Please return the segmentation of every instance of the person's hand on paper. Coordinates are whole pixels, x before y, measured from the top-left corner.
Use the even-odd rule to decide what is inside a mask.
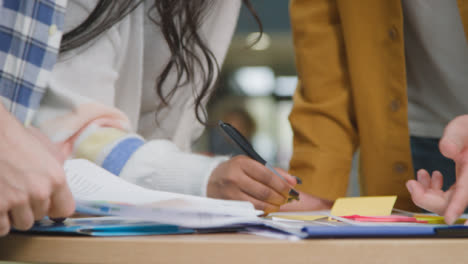
[[[256,209],[261,210],[267,213],[278,211],[281,205],[285,204],[288,199],[290,189],[294,187],[297,183],[296,179],[283,170],[277,169],[288,182],[286,183],[263,165],[252,159],[245,156],[237,156],[229,160],[220,164],[212,173],[209,180],[207,188],[207,196],[214,198],[249,201],[254,205]]]
[[[464,212],[468,205],[468,115],[464,115],[456,118],[449,123],[445,129],[444,134],[439,143],[439,147],[442,154],[448,158],[454,160],[456,167],[456,182],[445,192],[441,190],[443,179],[443,175],[437,171],[433,172],[432,179],[427,171],[423,170],[418,171],[417,176],[417,181],[411,180],[407,182],[407,187],[412,197],[413,202],[420,207],[444,216],[446,223],[453,224],[460,215]]]
[[[71,193],[67,185],[62,164],[45,148],[43,144],[33,136],[0,104],[0,121],[1,125],[0,136],[0,236],[8,233],[11,227],[21,230],[29,229],[33,225],[34,221],[42,218],[47,215],[51,217],[66,217],[72,214],[74,210],[74,201]]]

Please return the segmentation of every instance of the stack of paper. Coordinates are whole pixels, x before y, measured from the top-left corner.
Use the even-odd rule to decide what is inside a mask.
[[[260,219],[256,217],[264,212],[256,210],[251,203],[239,201],[228,201],[180,194],[150,190],[127,182],[86,160],[71,160],[66,162],[65,167],[67,181],[76,200],[77,213],[116,216],[124,217],[130,219],[136,219],[193,228],[209,228],[246,223],[259,223]]]

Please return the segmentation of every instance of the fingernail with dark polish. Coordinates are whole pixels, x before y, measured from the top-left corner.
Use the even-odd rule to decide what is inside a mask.
[[[302,179],[296,176],[292,176],[296,179],[297,183],[297,184],[301,185],[302,183]]]
[[[296,190],[292,189],[289,191],[289,195],[292,199],[299,200],[299,194]]]
[[[296,190],[292,189],[289,191],[289,195],[292,196],[298,196],[299,194]]]
[[[65,218],[52,218],[50,219],[56,223],[62,223],[67,219]]]

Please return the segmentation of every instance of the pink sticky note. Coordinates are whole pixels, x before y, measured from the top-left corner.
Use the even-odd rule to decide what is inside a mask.
[[[422,223],[429,223],[426,221],[422,220],[418,220],[414,217],[402,216],[397,215],[383,216],[365,216],[355,215],[352,215],[348,216],[343,216],[341,217],[356,221],[363,222],[401,222]]]

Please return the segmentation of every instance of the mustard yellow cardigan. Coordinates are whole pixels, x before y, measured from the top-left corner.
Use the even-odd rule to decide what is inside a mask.
[[[409,141],[405,61],[403,31],[403,14],[400,0],[292,0],[290,6],[297,66],[300,81],[294,97],[294,105],[290,119],[294,132],[294,149],[290,167],[291,174],[302,177],[304,184],[298,189],[320,197],[333,200],[346,194],[348,179],[353,154],[358,147],[360,151],[360,162],[359,166],[361,190],[361,195],[398,195],[397,207],[411,209],[412,205],[409,194],[405,187],[405,181],[414,178]],[[468,31],[468,0],[457,0],[466,35]]]

